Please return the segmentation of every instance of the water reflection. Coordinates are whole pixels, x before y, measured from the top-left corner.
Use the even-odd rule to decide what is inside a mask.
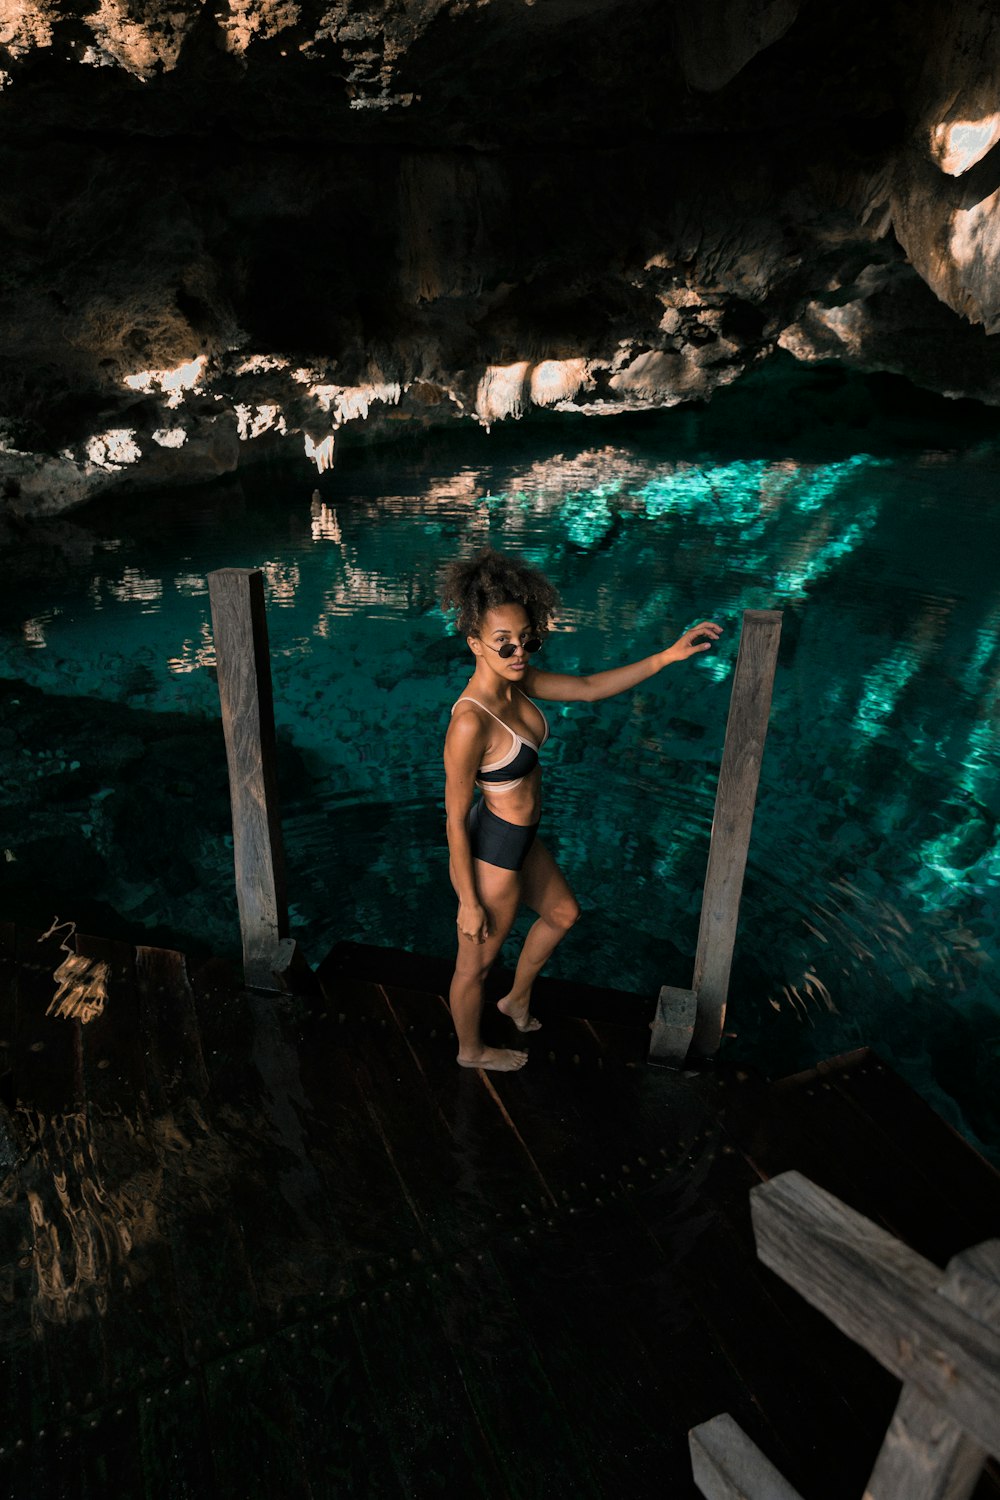
[[[143,613],[158,613],[157,609],[150,607],[158,605],[163,596],[164,584],[162,579],[147,576],[138,568],[126,567],[119,581],[109,581],[106,586],[111,595],[120,602],[137,602],[145,606]]]
[[[741,610],[783,607],[783,646],[755,825],[740,942],[749,984],[773,1020],[760,1045],[780,1048],[786,1016],[816,1027],[820,1054],[870,1037],[900,1040],[885,997],[910,1006],[906,1037],[915,1039],[935,998],[996,1012],[998,841],[999,602],[992,563],[1000,543],[989,452],[881,456],[718,458],[693,451],[657,455],[615,442],[508,463],[386,469],[384,459],[272,500],[248,480],[177,515],[81,520],[44,611],[29,564],[5,598],[1,672],[56,695],[218,719],[206,572],[221,565],[265,568],[279,736],[299,768],[283,799],[293,895],[307,951],[317,955],[339,937],[446,952],[454,938],[447,906],[439,753],[450,704],[463,688],[466,657],[434,602],[435,573],[446,558],[490,541],[549,571],[566,602],[544,658],[554,668],[590,670],[667,645],[683,627],[710,613],[726,623],[725,643],[709,657],[599,706],[555,707],[547,760],[546,834],[575,880],[587,917],[561,949],[560,970],[646,991],[660,984],[669,947],[692,953]],[[128,918],[159,900],[162,921],[220,947],[232,946],[231,915],[217,921],[194,880],[168,892],[150,844],[148,879],[121,879],[102,853],[101,896]],[[25,845],[71,826],[88,829],[91,848],[110,851],[121,834],[100,776],[88,789],[30,803],[21,823]],[[204,885],[229,881],[229,851],[218,841],[197,855]],[[226,816],[194,792],[187,816],[207,826]],[[37,765],[45,731],[5,752]],[[170,785],[191,783],[180,763],[166,772]]]

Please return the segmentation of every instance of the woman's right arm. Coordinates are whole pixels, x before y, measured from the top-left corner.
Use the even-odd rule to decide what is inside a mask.
[[[474,793],[476,772],[487,746],[489,733],[476,714],[465,711],[452,718],[445,740],[444,758],[446,777],[445,798],[448,840],[453,876],[459,899],[457,923],[461,935],[476,942],[484,942],[488,934],[488,916],[481,903],[476,885],[473,858],[466,821]]]

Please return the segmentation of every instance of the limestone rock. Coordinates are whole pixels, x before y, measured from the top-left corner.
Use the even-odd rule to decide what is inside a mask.
[[[928,388],[1000,404],[996,333],[1000,327],[1000,21],[987,1],[804,4],[799,0],[537,0],[229,0],[10,0],[0,19],[0,506],[21,512],[64,510],[107,488],[192,481],[290,443],[322,472],[348,444],[411,428],[632,411],[706,399],[782,349],[799,359],[904,373]]]
[[[799,0],[705,0],[697,4],[680,6],[673,11],[673,35],[680,63],[686,80],[694,89],[717,91],[733,79],[753,57],[782,37],[795,20],[799,10]]]

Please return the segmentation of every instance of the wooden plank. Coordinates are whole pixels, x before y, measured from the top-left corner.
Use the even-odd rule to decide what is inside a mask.
[[[693,1476],[705,1500],[801,1500],[799,1494],[748,1437],[728,1414],[723,1414],[691,1430],[689,1437]]]
[[[0,1431],[0,1445],[12,1462],[15,1443],[25,1441],[42,1423],[40,1399],[43,1393],[36,1389],[32,1380],[33,1360],[33,1340],[31,1322],[33,1279],[33,1250],[34,1234],[29,1207],[23,1195],[19,1193],[6,1200],[0,1210],[0,1411],[5,1415]]]
[[[301,1117],[310,1159],[324,1186],[332,1213],[340,1227],[336,1242],[343,1247],[345,1291],[352,1280],[368,1286],[392,1274],[396,1266],[427,1254],[430,1245],[426,1225],[367,1106],[358,1076],[357,1053],[369,1045],[365,1024],[360,1019],[338,1020],[338,1013],[329,1012],[306,1021],[300,1051],[300,1081],[305,1102]]]
[[[691,1047],[694,1056],[712,1056],[719,1050],[724,1026],[729,982],[744,876],[769,715],[781,628],[781,611],[745,611],[743,625],[735,671],[712,828],[697,947],[691,988],[698,996],[698,1012]]]
[[[982,1198],[972,1203],[957,1202],[931,1160],[917,1160],[909,1146],[907,1127],[909,1111],[899,1105],[894,1139],[883,1132],[873,1133],[869,1120],[855,1107],[847,1091],[836,1086],[864,1064],[863,1055],[843,1059],[835,1073],[824,1064],[809,1078],[790,1086],[776,1084],[773,1090],[786,1121],[788,1138],[797,1142],[808,1134],[837,1162],[841,1185],[806,1174],[847,1200],[859,1211],[878,1221],[927,1258],[939,1264],[981,1237],[986,1220]],[[1000,1232],[1000,1177],[996,1178],[991,1231]]]
[[[818,1338],[803,1326],[802,1304],[788,1316],[771,1293],[774,1279],[754,1260],[746,1167],[733,1156],[714,1155],[712,1141],[704,1142],[690,1168],[632,1201],[635,1211],[671,1261],[674,1282],[697,1311],[704,1339],[719,1349],[752,1397],[752,1433],[789,1479],[814,1500],[860,1491],[897,1394],[890,1378],[860,1350],[848,1345],[829,1323],[822,1322]],[[848,1400],[858,1366],[871,1369],[881,1381],[880,1399],[871,1411]],[[704,1420],[723,1402],[714,1390],[694,1418]],[[736,1221],[723,1209],[737,1194],[742,1212]],[[745,1412],[732,1413],[746,1426]]]
[[[928,1189],[948,1207],[939,1216],[945,1226],[957,1217],[962,1223],[962,1244],[953,1244],[943,1258],[957,1249],[1000,1234],[1000,1172],[987,1161],[888,1064],[869,1048],[844,1067],[837,1057],[819,1065],[817,1072],[862,1115],[873,1151],[887,1138],[907,1153],[928,1182]],[[938,1258],[931,1250],[926,1251],[931,1258]]]
[[[100,1014],[81,1024],[81,1038],[88,1113],[93,1125],[95,1115],[125,1116],[136,1121],[144,1116],[148,1104],[138,1003],[134,980],[134,950],[128,945],[77,933],[74,940],[77,954],[107,975],[104,984],[106,994]]]
[[[456,1064],[457,1042],[448,1010],[441,997],[423,994],[402,986],[380,987],[399,1036],[409,1049],[434,1108],[450,1136],[457,1170],[453,1189],[457,1211],[472,1237],[499,1222],[523,1222],[523,1204],[530,1201],[536,1207],[541,1196],[553,1202],[547,1183],[528,1145],[500,1104],[489,1075],[479,1070],[463,1069]]]
[[[915,1383],[989,1452],[1000,1452],[1000,1336],[936,1294],[942,1272],[888,1234],[793,1171],[752,1190],[751,1207],[759,1257],[897,1377]]]
[[[743,1411],[751,1404],[748,1391],[738,1392],[739,1382],[704,1333],[668,1262],[624,1201],[504,1235],[491,1247],[494,1259],[541,1360],[544,1375],[576,1439],[579,1460],[596,1480],[601,1494],[642,1496],[676,1492],[671,1481],[687,1472],[686,1430],[705,1411],[704,1402],[737,1404]]]
[[[448,1244],[461,1243],[471,1226],[454,1194],[459,1170],[446,1124],[434,1105],[415,1057],[399,1032],[380,986],[357,983],[351,991],[356,1039],[351,1048],[364,1109],[410,1198],[416,1217],[432,1241]]]
[[[749,1305],[762,1305],[760,1357],[778,1367],[773,1391],[780,1414],[782,1381],[794,1389],[814,1389],[810,1405],[829,1422],[830,1437],[853,1428],[857,1435],[855,1446],[845,1445],[838,1481],[861,1490],[897,1399],[898,1387],[890,1373],[849,1340],[820,1312],[807,1303],[790,1286],[755,1263],[750,1191],[761,1179],[760,1158],[768,1162],[771,1150],[752,1137],[757,1124],[764,1135],[776,1130],[781,1143],[792,1148],[781,1152],[780,1171],[793,1167],[808,1173],[812,1156],[808,1141],[805,1158],[798,1156],[805,1132],[785,1114],[772,1115],[774,1089],[752,1072],[725,1066],[714,1069],[720,1093],[718,1153],[705,1180],[696,1162],[690,1170],[699,1194],[707,1193],[721,1221],[720,1231],[699,1242],[699,1272],[720,1284],[719,1300],[731,1307],[730,1318],[738,1321],[743,1278],[752,1277],[757,1288]],[[802,1430],[814,1432],[817,1456],[828,1455],[815,1477],[806,1469],[784,1466],[787,1476],[817,1500],[826,1472],[838,1463],[839,1451],[828,1452],[825,1428],[812,1429],[810,1413]],[[839,1161],[828,1141],[818,1162]],[[720,1192],[720,1179],[729,1179],[732,1187]],[[740,1151],[737,1141],[749,1142],[750,1151]],[[779,1372],[787,1360],[785,1376]]]
[[[196,970],[191,979],[202,1058],[207,1075],[210,1094],[217,1100],[235,1104],[245,1099],[258,1100],[260,1089],[260,1080],[252,1060],[253,1027],[247,992],[229,963],[217,957],[210,959]]]
[[[383,993],[462,1154],[463,1183],[491,1193],[494,1214],[504,1213],[505,1181],[511,1196],[524,1193],[524,1163],[534,1177],[533,1200],[541,1192],[560,1205],[589,1191],[578,1186],[603,1170],[605,1182],[643,1170],[640,1157],[676,1150],[677,1130],[701,1110],[694,1088],[631,1063],[644,1062],[645,1044],[628,1028],[555,1014],[530,1040],[532,1060],[523,1072],[541,1075],[536,1088],[510,1091],[497,1075],[456,1067],[454,1032],[445,1000],[398,986],[383,985]],[[484,1024],[498,1043],[511,1041],[510,1025],[488,1005]],[[584,1178],[568,1169],[567,1146],[592,1169]],[[575,1123],[568,1137],[558,1124],[563,1100],[572,1110]],[[537,1092],[542,1095],[541,1108],[528,1107]],[[564,1161],[561,1173],[551,1167],[553,1159]],[[509,1110],[517,1102],[517,1119]]]
[[[885,1159],[875,1151],[871,1141],[867,1153],[871,1160],[860,1164],[841,1150],[838,1136],[839,1122],[809,1114],[812,1101],[807,1095],[817,1082],[812,1069],[807,1075],[769,1085],[756,1074],[750,1074],[739,1088],[731,1088],[726,1095],[722,1129],[763,1181],[795,1169],[829,1192],[853,1204],[860,1212],[880,1223],[885,1183]]]
[[[113,1496],[141,1496],[143,1492],[143,1473],[136,1397],[129,1397],[99,1413],[85,1415],[75,1423],[72,1432],[72,1457],[68,1460],[74,1467],[80,1495],[90,1500]]]
[[[531,1147],[504,1108],[496,1084],[497,1075],[459,1067],[455,1060],[457,1046],[448,1012],[440,1001],[425,1001],[437,1017],[441,1037],[421,1041],[419,1025],[414,1031],[401,1029],[414,1023],[406,1018],[419,1014],[420,999],[380,987],[395,1031],[394,1047],[408,1053],[434,1116],[433,1138],[439,1155],[441,1183],[422,1196],[426,1218],[443,1242],[459,1247],[482,1236],[502,1222],[523,1222],[525,1215],[552,1209],[555,1200]],[[497,1031],[505,1031],[507,1023],[497,1016]]]
[[[516,1073],[488,1075],[487,1084],[529,1148],[556,1204],[571,1202],[579,1209],[606,1202],[620,1190],[634,1169],[645,1145],[656,1148],[653,1123],[637,1106],[637,1094],[644,1077],[638,1070],[606,1067],[606,1055],[598,1034],[585,1022],[566,1017],[552,1019],[532,1044],[532,1061]],[[663,1110],[660,1140],[672,1140],[676,1128],[668,1107]]]
[[[606,1059],[632,1069],[645,1069],[648,1059],[651,1022],[637,1019],[631,1022],[615,1022],[589,1016],[581,1005],[578,1017],[584,1021],[600,1042]]]
[[[208,577],[222,718],[227,753],[233,821],[235,871],[246,984],[275,990],[274,970],[282,964],[282,940],[289,936],[284,854],[277,790],[276,751],[269,647],[262,571],[253,569],[226,568],[209,573]]]
[[[414,1275],[401,1285],[388,1286],[350,1305],[350,1313],[374,1396],[373,1408],[406,1493],[412,1495],[504,1496],[505,1487],[465,1389],[439,1321],[429,1286],[431,1277],[447,1274],[443,1270]]]
[[[204,1398],[204,1384],[200,1374],[192,1369],[184,1369],[171,1382],[139,1396],[137,1406],[140,1428],[140,1449],[142,1458],[143,1486],[140,1492],[144,1500],[193,1500],[219,1493],[212,1460],[211,1431]]]
[[[105,1342],[106,1379],[113,1401],[137,1382],[171,1377],[183,1366],[185,1353],[178,1296],[169,1246],[159,1233],[147,1234],[129,1246],[119,1245],[106,1293],[106,1305],[101,1319]]]
[[[18,1439],[14,1433],[7,1432],[0,1444],[0,1495],[5,1500],[24,1500],[24,1497],[32,1495],[31,1451],[24,1445],[24,1439]]]
[[[135,951],[135,979],[141,1030],[146,1045],[146,1074],[151,1106],[155,1111],[164,1111],[184,1098],[205,1099],[209,1086],[193,992],[184,955],[178,952],[149,946],[138,946]]]
[[[438,1294],[445,1325],[481,1421],[513,1494],[592,1492],[591,1468],[586,1465],[573,1486],[568,1477],[581,1463],[588,1444],[569,1407],[579,1399],[577,1385],[565,1386],[557,1369],[562,1396],[553,1389],[547,1373],[553,1344],[550,1324],[536,1340],[525,1325],[519,1304],[522,1289],[496,1270],[491,1253],[473,1252],[466,1311],[460,1298],[463,1278],[451,1278]],[[570,1193],[562,1191],[547,1215],[545,1198],[536,1204],[538,1175],[528,1142],[537,1143],[537,1128],[522,1106],[511,1116],[491,1087],[493,1076],[460,1069],[455,1064],[455,1041],[447,1012],[441,1000],[387,985],[385,991],[391,1010],[452,1130],[465,1167],[458,1191],[471,1184],[477,1194],[492,1190],[498,1151],[503,1162],[513,1146],[524,1155],[514,1165],[509,1189],[520,1198],[513,1213],[502,1209],[504,1199],[496,1198],[495,1217],[511,1224],[520,1242],[530,1247],[533,1267],[558,1228],[557,1208],[566,1213]],[[592,1065],[603,1053],[589,1025],[563,1020],[547,1022],[548,1039],[561,1049],[558,1066],[541,1060],[550,1116],[556,1075],[566,1080],[577,1110],[581,1103],[591,1123],[584,1132],[582,1114],[580,1149],[588,1153],[588,1167],[596,1168],[592,1140],[603,1128],[606,1115],[600,1112],[615,1090],[612,1077]],[[593,1247],[589,1213],[570,1220],[574,1228],[558,1240],[570,1265],[579,1265],[581,1241],[588,1261]],[[598,1262],[609,1267],[637,1261],[634,1237],[628,1237],[628,1248],[618,1242]],[[543,1419],[551,1433],[546,1443],[529,1447],[516,1436],[531,1431]],[[591,1369],[572,1349],[557,1356],[574,1375]],[[632,1113],[631,1087],[648,1075],[619,1068],[614,1076],[630,1086],[626,1107]],[[678,1359],[676,1329],[672,1322],[666,1348],[671,1363]],[[511,1378],[497,1379],[497,1361],[510,1355]],[[685,1350],[686,1392],[697,1388],[688,1363],[694,1352]],[[583,1195],[573,1181],[574,1214],[583,1206]],[[595,1169],[589,1191],[607,1193]],[[552,1470],[546,1486],[539,1478],[546,1466]],[[529,1371],[535,1371],[529,1391],[524,1388]],[[565,1338],[572,1343],[572,1326],[566,1326]],[[638,1230],[640,1240],[649,1250],[649,1240]],[[562,1443],[554,1441],[562,1430],[567,1434]]]
[[[372,1500],[401,1500],[403,1492],[387,1449],[352,1323],[344,1310],[326,1311],[323,1317],[286,1328],[272,1342],[269,1353],[280,1371],[306,1462],[308,1479],[314,1500],[337,1500],[341,1497],[356,1496]]]
[[[18,1026],[14,1052],[14,1083],[18,1107],[49,1117],[82,1107],[84,1096],[80,1021],[46,1014],[59,988],[53,976],[69,955],[61,945],[71,931],[72,923],[62,929],[49,937],[18,928],[17,1018]]]
[[[102,1013],[81,1024],[83,1063],[86,1083],[88,1151],[80,1159],[68,1191],[79,1195],[99,1218],[95,1242],[103,1248],[100,1273],[102,1302],[100,1324],[104,1340],[105,1379],[113,1400],[137,1380],[145,1381],[177,1368],[184,1355],[178,1306],[169,1250],[160,1233],[149,1233],[148,1214],[153,1202],[159,1214],[165,1177],[169,1178],[176,1138],[163,1153],[150,1126],[139,999],[132,946],[78,934],[75,941],[78,954],[107,967],[107,994]],[[136,1203],[135,1183],[160,1187],[150,1203],[151,1186],[144,1186],[142,1203]]]
[[[252,1064],[258,1081],[257,1097],[242,1101],[240,1135],[227,1123],[226,1132],[241,1148],[233,1169],[228,1201],[240,1224],[245,1253],[251,1266],[258,1302],[265,1318],[278,1318],[285,1303],[305,1297],[311,1300],[347,1278],[353,1249],[347,1243],[326,1183],[312,1158],[305,1116],[310,1106],[301,1077],[302,1046],[313,1046],[312,1033],[306,1043],[296,1009],[283,997],[251,995],[248,1002]]]
[[[987,1453],[915,1385],[906,1383],[865,1492],[875,1500],[967,1500],[976,1487]],[[975,1321],[1000,1332],[1000,1240],[973,1247],[953,1258],[937,1293],[965,1310]]]
[[[208,1204],[200,1195],[192,1195],[192,1200],[173,1211],[166,1228],[186,1356],[190,1362],[199,1363],[231,1345],[247,1339],[253,1328],[258,1308],[256,1292],[245,1251],[240,1227],[231,1210],[229,1196]]]
[[[265,1344],[257,1343],[237,1349],[208,1364],[203,1370],[209,1430],[216,1486],[214,1494],[241,1496],[241,1500],[272,1500],[276,1495],[289,1500],[313,1500],[290,1404],[279,1367],[275,1365]]]
[[[273,1212],[259,1175],[252,1133],[252,1106],[226,1101],[220,1121],[196,1112],[193,1124],[206,1139],[200,1152],[196,1143],[177,1160],[165,1154],[166,1190],[160,1224],[169,1253],[186,1358],[198,1364],[238,1343],[249,1340],[258,1312],[258,1300],[238,1218],[241,1211]],[[251,1205],[241,1201],[246,1193]]]
[[[764,1178],[794,1167],[828,1190],[850,1198],[854,1206],[898,1234],[905,1223],[921,1253],[943,1262],[962,1242],[970,1211],[982,1207],[962,1201],[960,1208],[948,1204],[945,1185],[928,1168],[925,1180],[914,1177],[915,1163],[899,1156],[909,1139],[910,1105],[918,1105],[940,1129],[945,1126],[900,1080],[882,1129],[871,1127],[847,1096],[858,1078],[881,1110],[887,1108],[878,1080],[879,1060],[866,1048],[819,1065],[803,1075],[767,1086],[751,1072],[727,1091],[722,1121],[724,1134]],[[825,1363],[831,1379],[839,1380],[840,1393],[867,1434],[876,1415],[885,1430],[897,1392],[888,1371],[844,1340],[831,1322],[784,1283],[771,1279],[770,1291],[783,1334],[776,1325],[775,1338],[782,1348],[794,1327],[813,1364]],[[976,1500],[999,1492],[994,1480],[984,1475]],[[917,1139],[933,1153],[936,1130]],[[838,1402],[830,1399],[824,1409],[832,1414]]]
[[[107,1368],[102,1307],[114,1266],[108,1238],[115,1235],[115,1214],[101,1198],[84,1167],[91,1153],[91,1141],[82,1110],[41,1119],[32,1149],[19,1174],[19,1187],[29,1208],[31,1224],[31,1258],[34,1277],[30,1299],[32,1334],[29,1358],[34,1401],[46,1427],[92,1409],[107,1394]]]
[[[698,996],[694,990],[662,986],[659,992],[656,1014],[652,1026],[649,1056],[651,1062],[680,1066],[687,1056],[693,1040],[698,1008]]]
[[[36,1496],[51,1500],[93,1500],[87,1483],[82,1452],[77,1432],[63,1430],[57,1417],[39,1432],[27,1452],[30,1479],[25,1493],[33,1500]]]
[[[579,1435],[554,1392],[543,1367],[544,1354],[531,1340],[510,1290],[488,1249],[473,1250],[453,1267],[456,1274],[440,1276],[430,1284],[432,1299],[481,1429],[504,1479],[505,1493],[514,1499],[551,1495],[597,1496],[602,1492],[582,1458]]]

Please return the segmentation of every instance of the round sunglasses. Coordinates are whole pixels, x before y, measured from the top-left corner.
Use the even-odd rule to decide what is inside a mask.
[[[499,647],[493,646],[481,637],[479,639],[490,649],[495,651],[503,659],[508,659],[514,656],[518,646],[512,642],[507,642]],[[532,637],[522,643],[522,648],[525,654],[532,654],[541,649],[543,643],[539,637]]]

